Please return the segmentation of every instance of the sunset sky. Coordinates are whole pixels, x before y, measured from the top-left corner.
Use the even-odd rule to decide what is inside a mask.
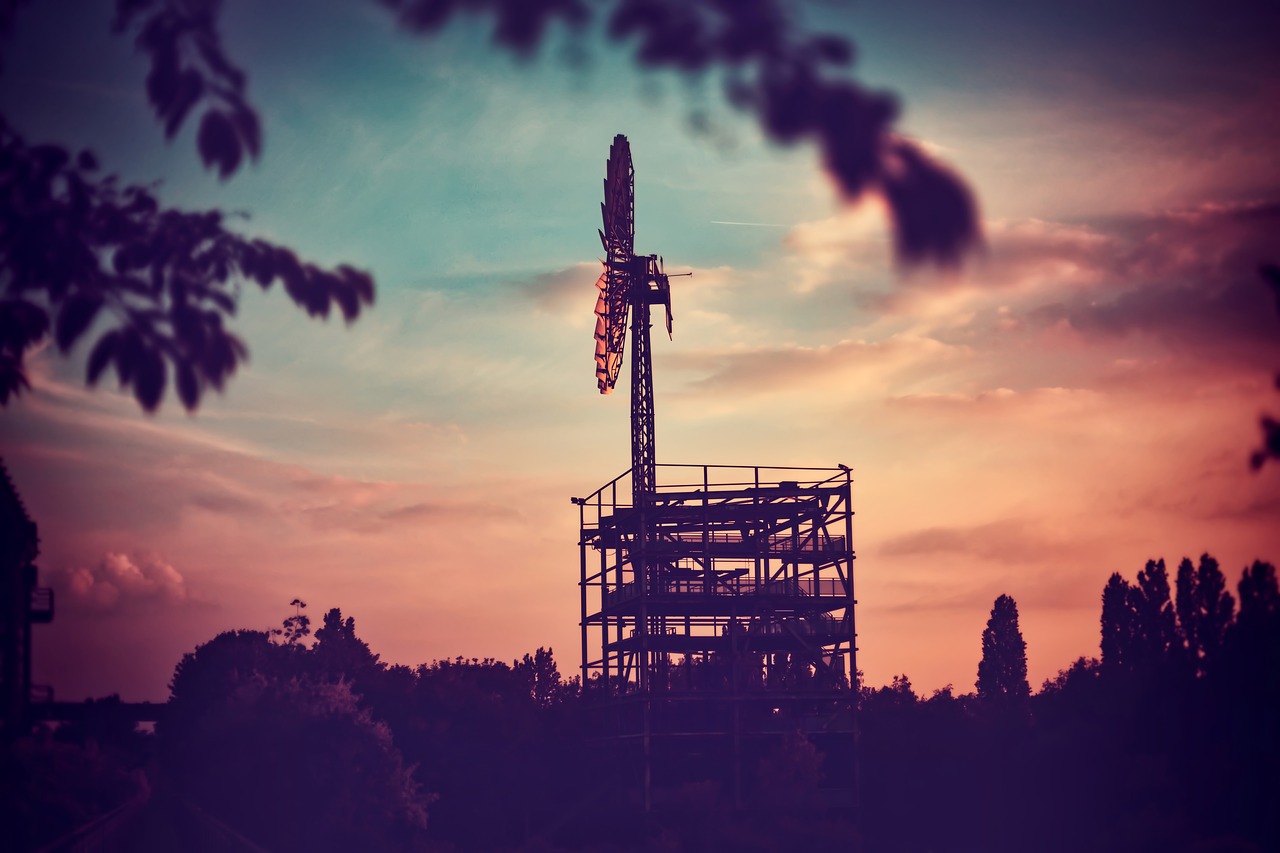
[[[847,34],[858,45],[857,80],[902,98],[901,129],[965,177],[980,202],[986,247],[960,271],[896,268],[880,202],[844,206],[811,147],[776,148],[707,81],[637,71],[626,51],[595,40],[585,68],[564,61],[555,38],[528,64],[491,49],[484,22],[465,21],[428,40],[401,34],[378,4],[356,0],[228,1],[221,30],[266,126],[263,159],[225,183],[199,166],[191,126],[168,146],[144,99],[145,59],[110,31],[111,3],[50,0],[23,9],[3,55],[1,110],[28,139],[94,148],[109,171],[159,187],[167,205],[247,212],[236,229],[284,243],[318,264],[350,263],[375,275],[378,304],[351,326],[310,320],[280,292],[246,287],[237,326],[252,362],[189,417],[171,396],[153,417],[108,382],[84,387],[84,342],[67,360],[48,348],[31,358],[34,390],[0,413],[0,453],[41,532],[41,578],[59,591],[56,622],[37,628],[36,679],[69,700],[117,692],[128,700],[161,699],[179,656],[224,629],[276,627],[301,597],[315,620],[337,605],[385,661],[410,664],[459,655],[508,659],[551,645],[566,675],[578,667],[577,513],[568,498],[589,493],[629,466],[627,372],[612,397],[596,393],[592,345],[602,176],[612,136],[628,135],[636,168],[636,251],[662,253],[673,278],[674,340],[654,335],[659,462],[853,467],[860,665],[873,686],[906,672],[919,690],[973,690],[984,624],[998,594],[1017,599],[1033,688],[1081,655],[1097,655],[1100,591],[1112,571],[1133,577],[1148,558],[1217,555],[1233,587],[1247,561],[1280,558],[1280,465],[1249,473],[1261,411],[1279,412],[1280,318],[1256,268],[1280,258],[1280,5],[1258,2],[813,2],[797,6],[802,26]]]

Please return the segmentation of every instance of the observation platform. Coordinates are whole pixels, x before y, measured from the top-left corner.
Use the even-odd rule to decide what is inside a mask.
[[[851,473],[848,468],[777,468],[754,466],[657,465],[654,489],[636,495],[628,472],[574,503],[580,508],[582,676],[584,686],[618,696],[665,694],[671,686],[668,674],[675,666],[721,667],[745,672],[743,689],[750,683],[782,683],[779,673],[804,670],[807,689],[848,692],[847,673],[855,672]]]

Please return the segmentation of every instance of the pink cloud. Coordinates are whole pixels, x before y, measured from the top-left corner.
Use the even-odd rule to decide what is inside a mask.
[[[109,552],[94,565],[69,567],[55,576],[54,585],[61,587],[74,603],[98,610],[109,610],[143,604],[173,604],[185,602],[188,598],[188,589],[183,575],[173,566],[155,555],[132,556],[128,554]]]

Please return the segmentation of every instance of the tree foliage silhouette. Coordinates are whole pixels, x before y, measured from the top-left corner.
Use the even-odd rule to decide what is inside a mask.
[[[1077,773],[1080,788],[1097,787],[1091,808],[1103,815],[1094,835],[1128,836],[1127,849],[1166,849],[1189,838],[1235,840],[1240,849],[1275,849],[1280,842],[1280,822],[1270,815],[1280,787],[1280,638],[1280,597],[1273,565],[1258,561],[1245,568],[1238,583],[1239,613],[1217,560],[1205,553],[1196,564],[1185,558],[1179,564],[1172,604],[1163,560],[1149,561],[1132,586],[1117,573],[1109,580],[1103,596],[1102,645],[1105,667],[1073,669],[1045,688],[1051,710],[1085,724],[1073,744],[1104,744]],[[1049,714],[1038,713],[1037,726],[1052,722]],[[1170,606],[1176,619],[1170,630]]]
[[[379,656],[371,651],[367,643],[356,635],[354,617],[343,618],[340,608],[331,608],[324,616],[322,625],[315,633],[315,643],[312,650],[315,665],[324,676],[332,679],[343,678],[354,680],[358,688],[364,688],[382,669]]]
[[[850,778],[840,733],[815,729],[743,747],[750,813],[730,815],[724,780],[714,776],[723,752],[677,759],[696,769],[666,808],[649,816],[655,836],[672,849],[1024,850],[1032,837],[1035,849],[1053,853],[1082,850],[1280,850],[1280,822],[1274,814],[1280,779],[1280,590],[1273,565],[1259,561],[1246,568],[1238,583],[1239,612],[1225,607],[1217,562],[1206,555],[1193,570],[1223,638],[1200,672],[1188,667],[1179,628],[1168,643],[1170,596],[1163,560],[1149,560],[1132,583],[1113,575],[1105,599],[1126,603],[1115,620],[1130,625],[1127,666],[1080,658],[1017,708],[1031,725],[1010,725],[1005,696],[1025,691],[1025,651],[1013,598],[997,598],[987,626],[978,695],[957,696],[948,688],[921,699],[905,674],[880,689],[859,685],[863,806],[857,827],[828,811],[832,796]],[[313,647],[273,642],[268,632],[227,632],[188,654],[175,672],[169,715],[157,729],[161,759],[190,799],[272,849],[453,849],[652,850],[654,838],[635,839],[626,776],[638,757],[626,744],[612,749],[597,739],[610,722],[573,681],[564,684],[549,648],[511,662],[461,657],[416,667],[387,667],[355,633],[355,620],[334,608]],[[428,804],[422,790],[437,792],[425,834],[419,820]],[[1019,678],[989,663],[1013,659]],[[994,697],[984,684],[1014,684]],[[1146,660],[1163,648],[1163,662]]]
[[[1280,422],[1269,415],[1263,414],[1260,419],[1260,425],[1263,435],[1263,446],[1251,453],[1250,462],[1251,466],[1255,471],[1259,469],[1269,460],[1280,460]],[[1277,300],[1277,309],[1280,313],[1280,266],[1269,264],[1262,266],[1260,271],[1265,283],[1272,289]],[[1280,373],[1276,373],[1275,387],[1280,390]]]
[[[1204,553],[1196,566],[1187,557],[1180,562],[1176,579],[1176,610],[1178,623],[1191,667],[1197,672],[1205,673],[1218,653],[1234,615],[1235,600],[1226,589],[1226,581],[1216,559]]]
[[[1271,712],[1280,704],[1280,589],[1274,565],[1261,561],[1256,561],[1245,569],[1238,584],[1239,609],[1234,621],[1229,627],[1224,638],[1223,653],[1230,683],[1242,686],[1256,703]],[[1280,749],[1280,739],[1275,745]]]
[[[769,138],[783,145],[812,140],[846,199],[857,199],[870,190],[880,193],[888,203],[894,225],[895,248],[902,261],[956,263],[978,238],[978,214],[971,194],[957,176],[928,157],[920,147],[892,132],[899,108],[892,95],[866,90],[842,72],[854,63],[854,46],[845,38],[829,33],[807,34],[798,27],[787,5],[777,0],[623,0],[593,3],[577,0],[381,0],[411,32],[436,33],[460,13],[494,16],[494,42],[527,57],[539,43],[550,24],[559,23],[580,31],[598,15],[610,40],[631,46],[639,66],[696,75],[719,70],[725,98],[733,106],[753,115]]]
[[[1026,644],[1019,627],[1017,604],[1012,597],[1003,594],[995,600],[987,625],[982,634],[982,658],[979,664],[976,686],[979,698],[992,703],[1016,704],[1025,701],[1031,693],[1027,679]]]
[[[762,806],[793,813],[818,809],[817,791],[823,778],[824,756],[801,730],[786,733],[776,747],[763,756],[757,769],[757,795]]]
[[[302,612],[306,607],[306,603],[299,599],[293,599],[289,605],[295,607],[295,613],[283,620],[282,627],[272,631],[272,635],[281,636],[287,645],[296,645],[302,642],[311,634],[310,623],[310,617]]]
[[[1167,570],[1163,559],[1149,560],[1137,576],[1136,583],[1131,584],[1118,573],[1113,573],[1104,589],[1102,600],[1101,631],[1102,663],[1110,670],[1142,671],[1149,674],[1166,667],[1181,656],[1184,643],[1175,616]]]
[[[1253,625],[1266,626],[1273,625],[1280,616],[1280,590],[1278,586],[1275,567],[1262,561],[1255,561],[1252,565],[1246,568],[1238,585],[1240,599],[1238,616],[1235,623],[1236,627]]]
[[[1130,590],[1135,620],[1135,649],[1138,666],[1155,667],[1168,659],[1170,655],[1180,644],[1167,570],[1163,559],[1149,560],[1137,576],[1137,585]]]
[[[249,353],[245,344],[225,327],[237,309],[240,282],[253,281],[266,290],[279,280],[292,300],[313,316],[327,316],[335,306],[351,322],[375,297],[372,277],[347,265],[330,272],[299,260],[292,250],[258,239],[248,239],[226,229],[219,210],[192,213],[162,208],[153,190],[137,185],[120,186],[113,176],[99,177],[97,159],[87,150],[73,157],[58,145],[30,145],[0,118],[0,334],[0,405],[30,386],[25,369],[25,352],[51,330],[59,352],[68,353],[101,316],[114,320],[98,337],[89,355],[86,379],[91,386],[112,366],[122,387],[131,387],[137,402],[149,413],[159,406],[170,378],[184,407],[193,411],[208,389],[220,390]]]
[[[552,649],[539,647],[533,655],[527,654],[513,666],[514,673],[527,683],[529,695],[538,706],[547,707],[557,703],[562,700],[567,690],[572,688],[563,679],[554,658]]]
[[[1101,628],[1101,659],[1103,665],[1113,669],[1132,667],[1135,653],[1136,615],[1133,610],[1132,591],[1129,583],[1119,572],[1115,572],[1109,578],[1102,595]]]
[[[223,633],[184,656],[173,677],[168,715],[157,725],[162,766],[176,790],[257,842],[277,850],[409,849],[427,825],[427,809],[434,797],[423,792],[395,744],[390,728],[363,706],[348,677],[316,673],[310,663],[316,652],[297,644],[274,645],[268,632],[236,631]]]
[[[220,211],[186,212],[164,208],[152,190],[102,176],[93,153],[28,142],[0,117],[0,406],[28,387],[25,353],[52,329],[59,352],[66,353],[104,317],[114,318],[98,335],[88,358],[87,381],[94,385],[110,366],[146,412],[155,411],[171,381],[184,407],[194,410],[208,389],[221,390],[249,350],[226,326],[238,304],[239,284],[251,281],[266,289],[279,280],[292,300],[312,316],[328,316],[336,306],[349,323],[375,298],[372,277],[348,265],[327,271],[302,260],[290,249],[229,231]],[[954,263],[979,239],[976,206],[966,186],[951,172],[892,131],[898,108],[892,96],[867,91],[842,72],[853,63],[853,46],[840,36],[802,33],[779,0],[618,0],[606,3],[561,0],[379,0],[406,32],[433,34],[463,14],[492,18],[496,46],[528,58],[554,24],[579,33],[597,19],[612,42],[632,45],[638,66],[696,75],[719,69],[728,103],[755,116],[770,139],[786,144],[813,140],[844,195],[851,200],[876,191],[888,201],[898,255],[906,262]],[[199,113],[196,146],[201,161],[225,181],[263,151],[258,113],[248,98],[245,72],[226,53],[217,26],[221,0],[116,0],[115,32],[133,34],[135,45],[150,61],[145,94],[168,139]],[[0,36],[9,34],[22,0],[0,0]]]

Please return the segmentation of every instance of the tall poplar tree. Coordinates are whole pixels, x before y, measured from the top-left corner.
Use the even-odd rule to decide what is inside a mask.
[[[1186,650],[1192,667],[1202,674],[1218,653],[1228,629],[1234,620],[1235,598],[1227,591],[1225,578],[1216,559],[1206,553],[1201,556],[1197,567],[1186,557],[1180,563],[1176,580],[1175,606],[1179,628],[1186,644]]]
[[[1136,616],[1133,604],[1133,591],[1128,581],[1116,571],[1110,576],[1102,595],[1101,630],[1101,652],[1103,665],[1110,670],[1129,669],[1134,665],[1134,640],[1136,632]]]
[[[977,691],[981,700],[1005,703],[1025,701],[1031,692],[1027,678],[1026,644],[1020,630],[1017,606],[1014,598],[1003,594],[995,600],[991,614],[982,636],[983,656],[978,668]]]

